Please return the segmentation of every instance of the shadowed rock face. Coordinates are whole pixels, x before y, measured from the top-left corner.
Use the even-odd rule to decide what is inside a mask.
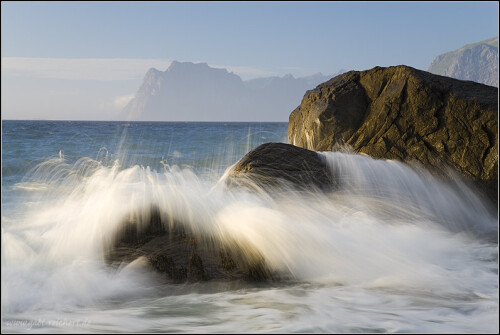
[[[230,186],[236,185],[251,188],[259,188],[265,191],[276,192],[282,187],[291,187],[297,190],[309,190],[312,188],[328,191],[335,187],[335,180],[326,165],[323,158],[315,152],[288,144],[282,143],[267,143],[259,146],[248,153],[232,167],[226,180],[226,184]]]
[[[291,144],[316,151],[330,151],[337,144],[347,144],[356,152],[365,153],[375,158],[394,159],[406,162],[416,161],[435,171],[439,171],[444,164],[450,166],[482,189],[494,203],[498,203],[498,193],[498,89],[491,86],[439,76],[405,66],[377,67],[367,71],[351,71],[330,80],[307,92],[300,106],[291,113],[289,120],[288,139]]]
[[[116,233],[111,244],[105,253],[105,260],[108,265],[115,266],[129,263],[141,256],[145,257],[152,268],[164,276],[165,281],[176,283],[189,283],[212,280],[275,281],[281,279],[278,275],[269,270],[262,256],[253,250],[247,250],[233,243],[226,241],[224,243],[212,237],[195,234],[182,224],[178,222],[162,222],[158,208],[152,207],[148,215],[140,222],[132,220],[125,220]]]

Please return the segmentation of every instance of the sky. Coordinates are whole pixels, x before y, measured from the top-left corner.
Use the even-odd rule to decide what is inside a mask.
[[[172,61],[206,62],[213,67],[225,68],[244,79],[289,74],[299,77],[321,72],[326,75],[336,73],[340,70],[366,70],[377,66],[408,65],[425,71],[436,56],[468,44],[498,36],[499,23],[498,2],[203,2],[100,2],[49,2],[1,1],[1,112],[4,119],[112,120],[135,94],[149,68],[154,67],[163,72]]]

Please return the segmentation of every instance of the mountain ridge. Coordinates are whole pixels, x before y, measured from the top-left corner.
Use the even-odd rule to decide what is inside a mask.
[[[455,50],[437,56],[430,65],[427,71],[431,73],[462,80],[470,80],[492,86],[498,87],[498,37],[494,37],[489,39],[482,41],[465,45]]]
[[[197,63],[173,61],[165,71],[161,71],[155,68],[149,68],[135,96],[125,107],[122,111],[122,117],[128,120],[147,121],[281,121],[286,122],[290,110],[294,109],[300,102],[306,91],[338,74],[328,76],[318,73],[308,76],[296,78],[291,74],[245,80],[224,68],[214,68],[205,63]]]

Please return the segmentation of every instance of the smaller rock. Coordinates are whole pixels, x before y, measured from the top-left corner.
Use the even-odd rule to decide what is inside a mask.
[[[282,188],[292,188],[298,190],[304,190],[319,189],[325,191],[333,190],[335,185],[335,180],[325,163],[324,158],[313,151],[301,148],[293,145],[282,143],[267,143],[259,146],[248,153],[238,162],[232,167],[225,181],[228,186],[239,186],[273,192]]]

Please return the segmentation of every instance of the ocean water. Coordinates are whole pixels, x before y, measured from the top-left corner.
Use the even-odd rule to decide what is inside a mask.
[[[279,196],[271,197],[242,190],[232,191],[221,187],[227,169],[253,148],[265,142],[287,142],[287,123],[184,123],[41,121],[2,121],[2,225],[1,270],[2,332],[12,333],[91,332],[239,332],[412,333],[499,333],[498,248],[498,213],[457,177],[451,176],[449,181],[438,180],[422,168],[393,161],[377,160],[347,151],[321,153],[340,181],[340,187],[332,193],[280,191]],[[238,241],[241,247],[257,250],[273,270],[289,272],[291,279],[274,283],[255,283],[212,281],[187,284],[165,284],[138,259],[117,269],[108,268],[103,260],[103,247],[126,215],[139,214],[150,204],[204,232]]]

